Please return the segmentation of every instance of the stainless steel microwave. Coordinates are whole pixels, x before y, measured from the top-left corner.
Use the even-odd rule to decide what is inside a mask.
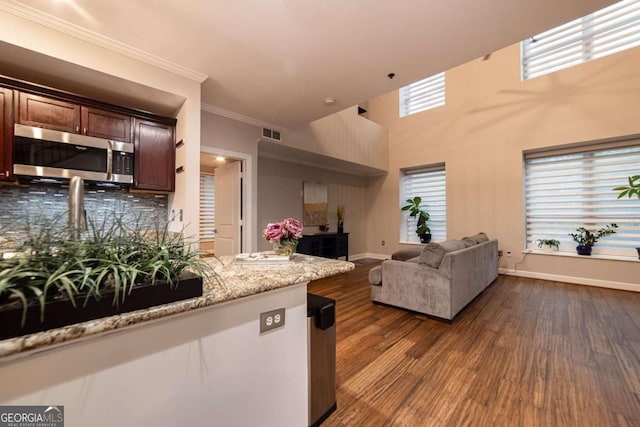
[[[70,178],[74,176],[79,176],[86,180],[129,184],[133,183],[134,157],[133,144],[29,126],[19,124],[15,124],[13,149],[14,153],[14,162],[13,171],[15,175],[57,178]]]

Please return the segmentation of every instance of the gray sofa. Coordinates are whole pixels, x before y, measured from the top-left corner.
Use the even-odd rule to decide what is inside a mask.
[[[406,250],[395,253],[392,260],[386,260],[380,265],[370,270],[369,275],[372,301],[383,303],[415,311],[446,320],[450,320],[498,277],[498,240],[489,240],[485,233],[480,233],[475,236],[458,240],[450,240],[439,243],[430,243],[415,251]]]

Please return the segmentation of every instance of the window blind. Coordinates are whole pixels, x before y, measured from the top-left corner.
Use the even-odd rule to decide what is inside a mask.
[[[431,215],[427,225],[431,228],[432,240],[446,240],[446,176],[444,163],[429,167],[402,170],[401,191],[401,207],[405,204],[406,199],[420,196],[422,199],[421,207]],[[401,228],[401,241],[410,242],[420,242],[419,237],[415,234],[417,220],[409,216],[408,212],[403,212]]]
[[[583,17],[529,38],[521,43],[522,63],[522,80],[528,79],[556,71],[640,45],[640,0],[624,0],[615,4]]]
[[[402,117],[429,109],[437,107],[445,104],[445,76],[443,72],[403,87],[400,90],[400,117]]]
[[[199,212],[200,216],[200,239],[203,240],[215,238],[215,179],[214,175],[202,174],[200,176],[200,208]]]
[[[593,248],[593,254],[632,256],[636,253],[634,249],[640,242],[640,199],[617,199],[617,193],[612,188],[626,185],[628,176],[640,173],[640,139],[623,143],[611,143],[608,148],[602,148],[602,144],[596,147],[586,147],[545,152],[525,153],[525,188],[526,248],[537,249],[536,239],[555,239],[560,241],[560,251],[574,252],[577,245],[568,234],[583,226],[588,229],[597,229],[614,222],[619,226],[616,234],[601,238]]]

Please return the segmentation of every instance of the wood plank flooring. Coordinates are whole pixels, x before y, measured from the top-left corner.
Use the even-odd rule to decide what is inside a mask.
[[[309,292],[337,299],[337,411],[324,422],[323,426],[635,426],[640,426],[640,294],[508,276],[502,276],[472,303],[449,325],[412,312],[370,303],[367,273],[375,263],[359,266],[352,272],[310,283]]]

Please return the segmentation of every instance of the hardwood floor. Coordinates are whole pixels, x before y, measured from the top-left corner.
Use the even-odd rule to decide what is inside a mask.
[[[337,299],[337,411],[324,422],[326,426],[640,426],[640,294],[508,276],[501,276],[448,325],[415,313],[370,303],[367,271],[376,264],[359,265],[348,274],[311,282],[309,292]]]

